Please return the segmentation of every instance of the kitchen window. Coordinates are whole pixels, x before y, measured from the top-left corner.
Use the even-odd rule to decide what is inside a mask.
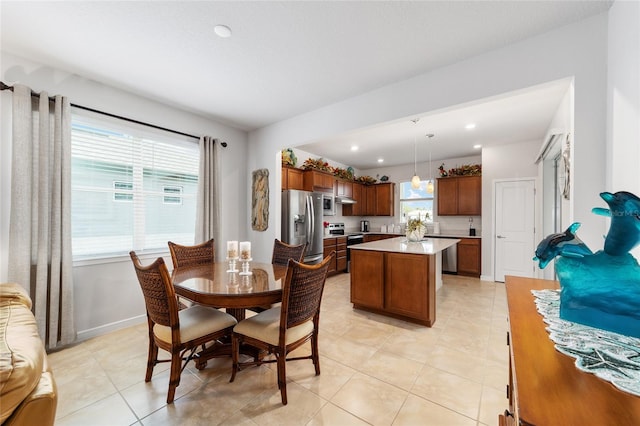
[[[194,239],[199,161],[199,145],[189,138],[112,118],[98,117],[84,114],[72,116],[72,202],[71,211],[73,255],[75,260],[112,257],[126,254],[130,251],[167,251],[167,240],[186,245],[193,244]]]
[[[428,180],[421,181],[418,189],[412,188],[410,181],[400,182],[399,188],[400,192],[399,196],[400,212],[400,223],[406,223],[409,219],[418,217],[420,216],[423,221],[428,212],[429,218],[427,222],[433,222],[433,207],[434,193],[427,193],[427,186]]]

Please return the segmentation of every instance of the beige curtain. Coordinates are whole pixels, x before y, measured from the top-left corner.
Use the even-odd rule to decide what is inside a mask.
[[[219,234],[220,207],[219,202],[220,191],[219,184],[219,159],[220,143],[215,139],[209,136],[204,136],[200,138],[199,146],[200,148],[199,153],[200,157],[196,219],[195,244],[207,241],[212,238],[215,238],[216,248],[216,257],[223,252]]]
[[[49,349],[73,342],[76,338],[73,295],[71,236],[71,183],[71,123],[70,104],[67,98],[57,95],[52,102],[46,92],[42,92],[39,97],[32,97],[30,88],[15,84],[13,92],[12,119],[12,184],[9,241],[9,280],[21,284],[29,290],[40,335]]]

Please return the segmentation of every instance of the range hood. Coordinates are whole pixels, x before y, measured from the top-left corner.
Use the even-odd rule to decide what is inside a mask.
[[[353,204],[357,203],[357,201],[351,198],[343,196],[336,196],[335,199],[336,203],[341,204]]]

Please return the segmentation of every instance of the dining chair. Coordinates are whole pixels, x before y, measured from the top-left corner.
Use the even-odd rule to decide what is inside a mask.
[[[308,265],[290,259],[283,287],[282,304],[241,321],[234,327],[232,335],[232,358],[233,364],[230,382],[234,382],[236,374],[242,367],[273,362],[277,363],[278,386],[280,390],[283,405],[287,405],[286,382],[286,361],[312,359],[316,375],[320,375],[318,341],[320,306],[329,265],[335,255],[335,250],[319,264]],[[275,360],[262,358],[249,362],[239,362],[239,349],[241,344],[246,344],[275,355]],[[287,355],[307,341],[311,341],[311,355],[286,359]]]
[[[198,265],[206,264],[215,262],[215,243],[213,238],[208,241],[200,244],[189,246],[181,245],[168,240],[168,244],[174,268]]]
[[[287,266],[290,258],[298,262],[302,262],[308,246],[308,243],[297,245],[290,245],[275,238],[272,255],[271,264]],[[247,308],[249,310],[258,313],[279,305],[279,303],[274,305],[258,306]]]
[[[178,310],[178,304],[174,288],[172,283],[164,259],[160,257],[148,266],[143,266],[135,252],[131,250],[130,255],[142,290],[145,302],[148,322],[149,344],[145,382],[149,382],[152,377],[153,369],[156,364],[163,362],[171,362],[167,403],[173,403],[175,391],[180,382],[181,373],[189,361],[194,358],[198,347],[230,335],[237,322],[233,316],[213,308],[198,305],[194,305],[182,310]],[[158,360],[158,348],[170,353],[171,359]]]
[[[275,238],[272,256],[271,264],[287,265],[290,258],[298,262],[302,262],[307,248],[308,244],[290,245],[279,240]]]

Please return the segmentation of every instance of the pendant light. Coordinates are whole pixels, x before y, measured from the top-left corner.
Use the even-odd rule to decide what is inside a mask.
[[[427,186],[427,193],[432,194],[433,194],[434,190],[434,183],[432,173],[433,173],[432,166],[432,158],[431,141],[429,144],[429,175],[430,177]],[[434,134],[426,134],[426,138],[427,137],[429,141],[434,137]]]
[[[418,189],[420,186],[421,180],[419,176],[417,174],[417,147],[416,134],[414,131],[414,174],[411,180],[411,187],[414,189]],[[414,118],[416,119],[411,120],[414,124],[414,126],[417,126],[417,122],[419,121],[419,118]]]

